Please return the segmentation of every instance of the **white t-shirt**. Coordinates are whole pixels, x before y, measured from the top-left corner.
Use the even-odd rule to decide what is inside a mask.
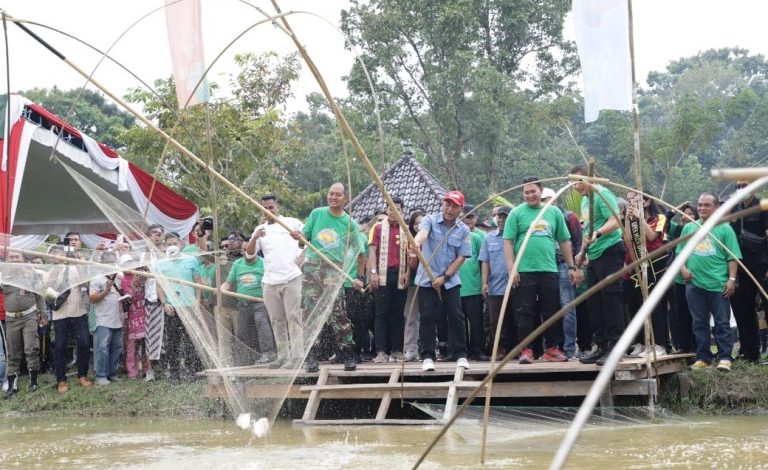
[[[300,251],[298,241],[292,238],[289,232],[277,223],[266,223],[257,227],[254,233],[261,228],[265,229],[266,235],[256,240],[256,252],[261,251],[264,255],[264,276],[261,283],[272,285],[286,283],[301,275],[301,271],[295,262]],[[301,232],[303,228],[303,223],[297,219],[289,217],[278,216],[280,220],[293,230]]]
[[[110,328],[122,328],[122,324],[120,312],[119,294],[115,288],[111,287],[109,293],[100,301],[92,303],[96,319],[96,325]],[[107,279],[103,275],[90,281],[90,293],[94,294],[105,289]]]

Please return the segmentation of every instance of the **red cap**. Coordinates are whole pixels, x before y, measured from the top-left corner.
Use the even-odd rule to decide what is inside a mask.
[[[443,199],[445,201],[450,201],[461,207],[463,207],[465,203],[465,199],[463,194],[459,191],[450,191],[446,193]]]

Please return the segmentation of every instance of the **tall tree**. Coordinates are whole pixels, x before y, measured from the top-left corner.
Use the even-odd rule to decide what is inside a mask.
[[[563,0],[549,2],[489,0],[459,0],[452,2],[433,0],[414,2],[403,0],[375,0],[368,2],[354,1],[351,9],[342,15],[342,26],[352,45],[363,51],[363,62],[369,66],[377,95],[383,108],[399,110],[399,116],[392,120],[400,125],[407,121],[417,132],[419,145],[436,169],[448,180],[450,186],[460,188],[465,185],[464,164],[483,151],[487,166],[498,167],[498,147],[472,149],[473,133],[480,129],[471,120],[480,112],[491,122],[508,122],[511,117],[504,108],[489,116],[493,110],[482,107],[499,96],[526,89],[531,90],[527,99],[533,100],[553,95],[570,85],[564,81],[575,68],[573,47],[562,39],[563,19],[571,3]],[[350,95],[372,99],[371,92],[359,71],[352,70],[349,83]],[[486,128],[480,132],[494,132],[498,130]]]
[[[136,89],[128,93],[128,100],[141,105],[150,119],[167,132],[172,132],[177,139],[204,160],[208,161],[207,122],[211,125],[213,166],[222,175],[248,193],[257,196],[268,192],[276,194],[288,212],[305,210],[309,196],[301,181],[295,180],[291,170],[297,165],[298,150],[301,144],[291,129],[292,124],[284,118],[284,105],[290,93],[290,83],[298,77],[299,64],[294,55],[280,57],[273,53],[259,54],[245,54],[235,57],[241,70],[230,77],[232,93],[228,96],[217,98],[217,84],[211,85],[214,98],[210,103],[189,108],[182,113],[177,107],[173,79],[157,80],[155,84],[157,95],[146,90]],[[220,185],[217,194],[210,194],[209,175],[174,149],[170,150],[158,173],[158,177],[185,196],[198,203],[203,211],[209,210],[214,197],[219,205],[220,227],[227,229],[257,223],[260,213],[238,196]],[[154,133],[143,127],[136,126],[122,134],[129,157],[151,171],[156,168],[165,142]]]

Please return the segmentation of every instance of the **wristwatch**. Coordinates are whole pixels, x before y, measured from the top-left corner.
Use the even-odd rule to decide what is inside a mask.
[[[569,270],[573,270],[574,271],[578,270],[578,267],[574,265],[569,265],[568,268]]]
[[[598,230],[596,231],[595,232],[595,236],[596,238],[600,238],[602,235],[602,233]]]
[[[729,276],[728,281],[736,282],[737,279],[734,277],[730,277]]]
[[[377,273],[376,269],[373,269],[369,271],[371,272],[369,273],[373,274],[377,274]]]

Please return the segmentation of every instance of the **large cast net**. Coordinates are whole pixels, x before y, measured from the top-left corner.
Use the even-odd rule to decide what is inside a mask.
[[[300,254],[297,263],[303,264],[301,336],[289,329],[289,342],[275,342],[272,326],[278,320],[266,310],[263,296],[237,292],[237,283],[248,280],[248,271],[244,276],[228,275],[243,265],[262,265],[258,258],[252,262],[233,257],[234,253],[223,250],[205,251],[193,244],[169,250],[155,244],[148,234],[148,224],[140,213],[120,201],[79,172],[77,168],[57,159],[73,179],[110,221],[122,238],[97,249],[72,248],[63,243],[39,245],[34,251],[6,248],[6,254],[17,253],[0,264],[1,283],[41,295],[50,308],[62,294],[68,295],[67,303],[80,302],[80,312],[88,311],[88,286],[106,278],[113,280],[125,302],[125,319],[130,322],[130,308],[144,308],[147,334],[143,351],[152,362],[157,379],[184,380],[207,380],[207,392],[226,401],[240,426],[262,437],[276,417],[296,378],[303,371],[304,359],[314,345],[320,359],[339,356],[338,343],[326,325],[329,316],[350,286],[349,279],[340,272],[352,272],[365,243],[361,232],[352,230],[323,252],[337,265],[331,265],[309,252]],[[161,348],[153,354],[153,343],[161,341]],[[95,328],[93,312],[90,308],[91,330]],[[146,294],[161,291],[157,298]],[[169,309],[160,300],[172,305]]]

